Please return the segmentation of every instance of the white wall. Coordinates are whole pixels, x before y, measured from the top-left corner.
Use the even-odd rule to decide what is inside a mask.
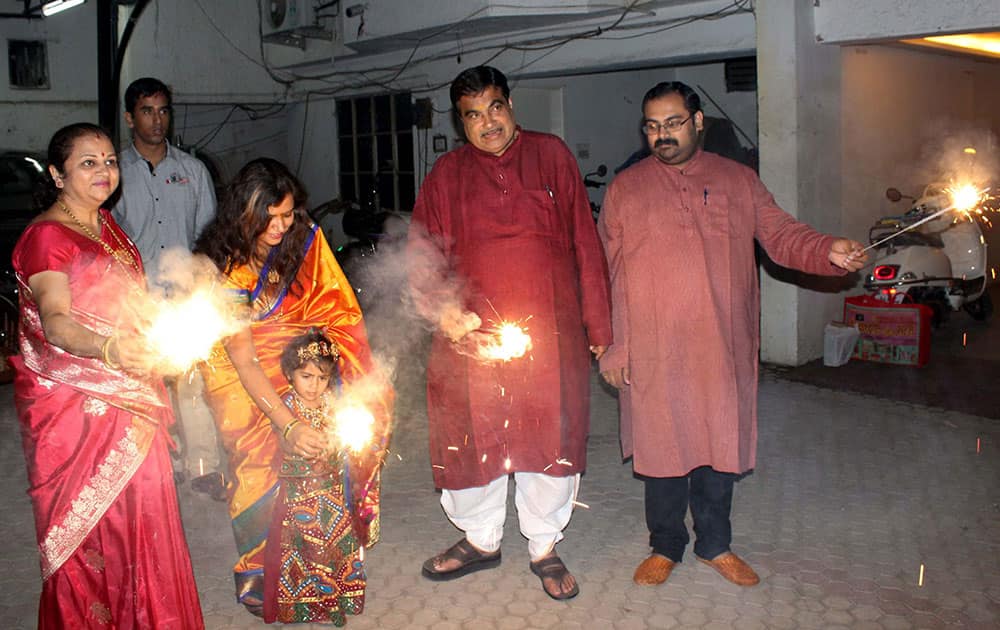
[[[9,39],[41,40],[47,43],[48,68],[50,88],[45,90],[28,90],[11,88],[5,63],[3,69],[4,79],[0,81],[0,128],[4,133],[2,147],[40,151],[44,151],[53,132],[60,127],[75,122],[97,120],[96,90],[97,81],[96,48],[96,7],[93,2],[45,20],[0,19],[0,44],[6,52]],[[21,3],[6,2],[4,11],[20,10]]]

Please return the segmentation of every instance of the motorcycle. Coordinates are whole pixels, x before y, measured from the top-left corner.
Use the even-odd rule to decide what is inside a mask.
[[[385,290],[374,276],[380,247],[384,248],[390,244],[396,244],[406,237],[409,218],[400,213],[382,209],[378,210],[368,204],[364,206],[349,200],[334,199],[318,206],[309,214],[317,224],[322,225],[325,217],[332,214],[342,214],[341,223],[344,234],[351,240],[335,248],[334,254],[346,277],[354,290],[363,309],[373,305],[379,293]]]
[[[914,203],[904,215],[882,217],[869,229],[869,240],[874,246],[874,266],[865,279],[864,288],[876,298],[893,303],[912,303],[925,304],[933,308],[933,326],[941,326],[953,311],[964,310],[976,320],[986,320],[993,314],[993,305],[987,289],[987,248],[977,215],[966,216],[953,212],[945,212],[933,219],[928,218],[951,205],[947,184],[934,183],[927,186],[918,198],[908,197]],[[885,194],[890,201],[897,202],[906,197],[895,188],[888,188]],[[911,226],[915,227],[879,244],[886,237]]]

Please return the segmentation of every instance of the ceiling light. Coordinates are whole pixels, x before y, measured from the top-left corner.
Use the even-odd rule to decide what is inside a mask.
[[[1000,58],[1000,33],[982,33],[936,36],[931,36],[920,39],[914,39],[902,40],[906,43],[943,49],[971,54]]]
[[[44,3],[41,8],[42,14],[47,17],[73,7],[83,4],[87,0],[52,0],[52,1]]]

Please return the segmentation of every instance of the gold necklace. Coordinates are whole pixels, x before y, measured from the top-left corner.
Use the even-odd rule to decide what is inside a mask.
[[[135,259],[124,242],[118,236],[113,229],[108,228],[118,248],[117,250],[113,248],[101,238],[92,231],[88,226],[78,219],[70,209],[63,203],[61,199],[57,199],[58,205],[83,232],[87,236],[101,245],[106,252],[110,255],[129,273],[129,267],[137,273],[139,273],[139,267]],[[102,216],[98,213],[98,222],[101,227],[105,224]]]
[[[293,390],[292,402],[298,416],[307,422],[313,429],[320,430],[324,430],[328,421],[327,400],[326,394],[321,395],[321,402],[319,407],[311,408],[306,406],[297,393]]]

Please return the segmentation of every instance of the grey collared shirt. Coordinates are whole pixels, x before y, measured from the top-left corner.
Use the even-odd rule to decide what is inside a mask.
[[[216,203],[213,183],[207,170],[201,161],[168,144],[165,157],[155,168],[140,155],[132,143],[119,154],[122,195],[112,210],[114,218],[137,245],[148,277],[154,283],[157,277],[160,256],[169,249],[178,247],[190,250],[199,234],[215,215]]]

